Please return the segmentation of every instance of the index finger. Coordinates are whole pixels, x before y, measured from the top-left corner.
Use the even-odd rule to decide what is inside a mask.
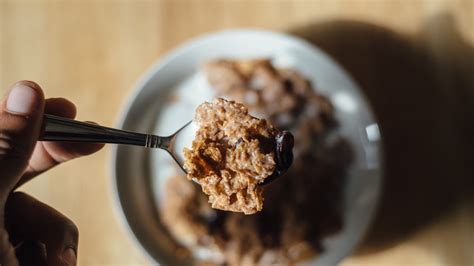
[[[82,156],[91,154],[99,150],[103,147],[103,144],[85,143],[59,142],[50,142],[38,141],[29,162],[28,168],[18,183],[17,187],[27,182],[37,175],[63,162]],[[73,103],[63,98],[51,98],[46,100],[45,105],[45,113],[73,119],[76,115],[76,109]]]

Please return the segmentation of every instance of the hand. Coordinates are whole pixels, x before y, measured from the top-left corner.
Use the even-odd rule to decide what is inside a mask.
[[[93,153],[100,149],[103,145],[95,144],[63,143],[44,142],[38,141],[42,125],[43,112],[74,119],[76,112],[75,106],[66,99],[54,98],[45,100],[41,88],[35,83],[28,81],[22,81],[15,84],[4,99],[0,103],[0,265],[75,265],[77,256],[78,230],[72,221],[52,208],[24,193],[14,192],[15,188],[41,173],[61,163],[77,157]]]

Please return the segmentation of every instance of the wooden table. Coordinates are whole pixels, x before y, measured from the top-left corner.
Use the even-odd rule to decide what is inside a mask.
[[[48,97],[66,97],[75,102],[79,110],[79,119],[93,120],[104,125],[113,125],[135,81],[155,60],[181,43],[201,34],[218,30],[239,27],[254,27],[293,32],[310,40],[330,53],[348,69],[365,90],[377,113],[386,142],[387,170],[386,187],[380,213],[373,230],[357,253],[344,261],[343,265],[474,265],[474,256],[473,157],[474,51],[474,1],[331,0],[325,1],[172,1],[94,1],[88,0],[58,1],[15,1],[1,0],[0,5],[0,92],[5,92],[10,84],[19,79],[32,79],[42,85]],[[137,265],[150,263],[121,223],[113,196],[109,151],[105,149],[97,154],[63,165],[30,182],[22,189],[53,206],[75,221],[80,229],[80,265]]]

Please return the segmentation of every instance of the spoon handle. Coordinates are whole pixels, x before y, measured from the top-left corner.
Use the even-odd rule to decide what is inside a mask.
[[[106,143],[124,144],[148,147],[159,147],[162,141],[161,137],[157,136],[121,130],[83,122],[47,114],[45,113],[43,123],[43,130],[39,140],[46,141],[56,141],[79,142]]]

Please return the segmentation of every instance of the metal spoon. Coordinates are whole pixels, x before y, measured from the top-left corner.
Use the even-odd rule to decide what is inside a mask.
[[[168,152],[183,170],[186,173],[183,167],[184,163],[183,147],[191,147],[192,141],[197,127],[190,121],[172,135],[164,137],[150,134],[145,134],[116,129],[85,122],[83,122],[47,114],[45,113],[43,123],[43,131],[40,140],[45,141],[59,141],[78,142],[101,143],[122,144],[140,146],[148,148],[159,148]]]
[[[196,132],[198,128],[196,124],[191,120],[173,134],[165,137],[155,135],[138,133],[116,129],[60,117],[52,115],[45,114],[43,124],[44,128],[40,140],[44,141],[59,141],[78,142],[101,143],[109,143],[133,145],[149,148],[159,148],[168,152],[186,174],[186,170],[183,167],[185,158],[182,150],[186,147],[190,148]],[[276,146],[275,150],[277,162],[277,168],[271,176],[266,178],[261,185],[265,185],[273,181],[287,170],[291,164],[292,160],[291,150],[293,145],[293,136],[287,132],[285,132],[276,137]]]

